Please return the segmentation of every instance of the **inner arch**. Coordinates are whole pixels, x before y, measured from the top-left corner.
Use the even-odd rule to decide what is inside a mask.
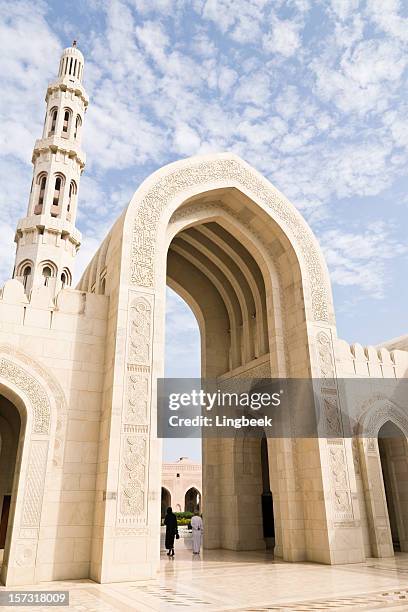
[[[202,357],[202,374],[206,376],[217,376],[246,365],[269,353],[269,342],[268,338],[265,281],[259,266],[249,250],[227,229],[214,220],[209,220],[185,228],[174,236],[169,246],[167,262],[167,283],[184,298],[195,312],[199,322],[202,340],[207,344],[206,350]],[[217,346],[217,359],[209,358],[208,351],[212,354],[211,347]]]

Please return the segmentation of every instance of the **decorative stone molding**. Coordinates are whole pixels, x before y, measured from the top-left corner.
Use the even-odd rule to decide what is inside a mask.
[[[320,384],[322,419],[320,423],[320,433],[324,434],[328,437],[338,437],[342,435],[342,426],[340,412],[338,391],[336,381],[336,375],[334,363],[334,357],[332,341],[328,333],[320,331],[317,336],[317,344],[319,360],[320,376],[321,377]]]
[[[37,542],[28,540],[29,541],[23,541],[18,543],[16,547],[16,564],[21,567],[33,567],[35,563],[36,554],[37,546]]]
[[[146,492],[145,488],[146,474],[146,456],[147,444],[145,436],[135,436],[127,435],[124,440],[123,449],[123,458],[121,478],[121,484],[122,488],[120,501],[121,505],[120,509],[122,516],[139,516],[144,513]]]
[[[350,487],[347,471],[347,463],[343,439],[335,440],[331,439],[328,443],[329,465],[333,494],[334,510],[334,520],[338,522],[344,520],[346,521],[355,519],[351,502]]]
[[[39,527],[40,523],[45,477],[47,464],[48,440],[32,440],[31,444],[24,498],[23,514],[21,524],[22,528],[31,527]]]
[[[126,412],[126,423],[131,424],[142,424],[146,423],[148,408],[147,404],[150,391],[150,375],[149,368],[145,366],[136,366],[136,368],[129,371],[127,375],[128,377]]]
[[[48,434],[50,427],[50,405],[46,394],[40,384],[25,370],[16,364],[1,356],[0,361],[0,376],[14,385],[26,395],[30,401],[33,409],[33,432],[39,434]]]
[[[393,402],[388,399],[385,395],[377,394],[364,402],[363,409],[357,428],[357,434],[366,438],[375,440],[378,436],[379,431],[386,422],[390,421],[399,428],[406,437],[408,437],[408,418],[403,409]]]
[[[351,497],[351,491],[347,465],[347,457],[340,412],[339,397],[336,380],[333,344],[329,332],[321,331],[317,334],[317,346],[319,359],[320,377],[320,402],[323,418],[319,427],[319,434],[327,437],[327,449],[333,509],[333,520],[339,525],[354,520],[354,515]]]
[[[67,414],[67,404],[64,392],[59,382],[51,375],[47,369],[31,357],[13,346],[8,344],[0,344],[0,359],[4,357],[7,361],[11,361],[16,367],[22,370],[21,376],[26,375],[34,379],[34,382],[42,388],[41,396],[44,395],[52,398],[57,414]],[[33,375],[29,374],[24,366],[26,366]],[[45,385],[40,385],[40,381],[44,381]],[[50,406],[48,398],[46,403]]]
[[[183,166],[158,178],[145,195],[137,209],[134,222],[131,255],[130,281],[133,286],[154,287],[154,264],[157,236],[157,230],[161,214],[173,199],[195,186],[212,185],[214,189],[218,183],[221,188],[228,182],[237,187],[242,186],[244,190],[253,195],[254,200],[263,203],[275,221],[291,234],[291,238],[303,259],[307,276],[306,286],[310,291],[313,317],[315,321],[329,321],[329,291],[326,272],[312,234],[296,209],[269,184],[236,158],[218,158],[202,161],[191,161],[189,165]]]
[[[151,319],[151,306],[147,299],[140,297],[132,302],[130,309],[130,322],[129,335],[130,339],[128,361],[129,365],[144,365],[148,366],[150,362],[150,344],[152,320]]]

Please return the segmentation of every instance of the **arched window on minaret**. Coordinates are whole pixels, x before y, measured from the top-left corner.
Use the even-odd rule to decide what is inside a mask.
[[[53,199],[52,205],[51,216],[57,216],[59,211],[55,210],[59,207],[61,200],[61,195],[65,180],[65,177],[61,174],[57,174],[55,179],[55,183]]]
[[[76,139],[79,135],[79,131],[82,124],[81,116],[77,114],[75,122],[74,138]]]
[[[49,286],[49,281],[52,276],[52,270],[50,266],[44,266],[42,273],[44,281],[44,286]]]
[[[75,201],[75,199],[77,192],[77,186],[75,181],[71,179],[69,190],[69,195],[67,208],[67,212],[69,213],[73,210]]]
[[[38,175],[37,179],[37,183],[39,186],[38,198],[37,203],[34,209],[34,214],[38,215],[42,213],[46,186],[47,179],[47,175],[44,171]]]
[[[51,109],[50,114],[50,128],[48,133],[48,137],[49,136],[55,133],[57,119],[58,113],[58,109],[55,107]]]
[[[70,121],[71,117],[71,112],[68,108],[64,110],[64,115],[62,131],[62,136],[67,137],[68,137]]]
[[[32,269],[30,265],[26,265],[23,271],[23,283],[24,289],[27,289],[28,282],[32,272]]]
[[[70,286],[72,282],[72,277],[70,271],[66,268],[65,267],[63,271],[61,274],[61,278],[62,288],[64,288],[66,286]]]

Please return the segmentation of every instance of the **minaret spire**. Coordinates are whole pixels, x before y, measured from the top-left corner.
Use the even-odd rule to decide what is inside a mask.
[[[32,158],[33,167],[33,178],[28,207],[27,216],[18,222],[15,239],[17,246],[13,277],[21,281],[28,295],[34,288],[45,285],[51,287],[54,295],[63,287],[71,284],[75,257],[80,245],[81,235],[75,226],[78,193],[80,178],[85,165],[85,156],[81,149],[82,128],[85,114],[88,104],[88,97],[82,85],[84,59],[74,40],[72,46],[65,49],[60,60],[58,78],[48,86],[45,99],[47,105],[42,137],[35,142]]]

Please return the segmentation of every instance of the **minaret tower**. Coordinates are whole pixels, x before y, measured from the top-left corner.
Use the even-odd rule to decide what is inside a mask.
[[[33,171],[33,178],[28,207],[27,215],[18,222],[15,239],[17,246],[13,277],[21,281],[28,295],[35,288],[46,285],[51,288],[54,295],[63,287],[71,285],[75,258],[81,242],[81,235],[75,225],[80,177],[85,165],[85,156],[81,149],[82,128],[88,103],[88,97],[82,85],[84,66],[84,58],[74,42],[72,46],[63,51],[60,62],[58,77],[55,81],[49,84],[45,99],[47,105],[42,138],[36,141],[32,155]]]

